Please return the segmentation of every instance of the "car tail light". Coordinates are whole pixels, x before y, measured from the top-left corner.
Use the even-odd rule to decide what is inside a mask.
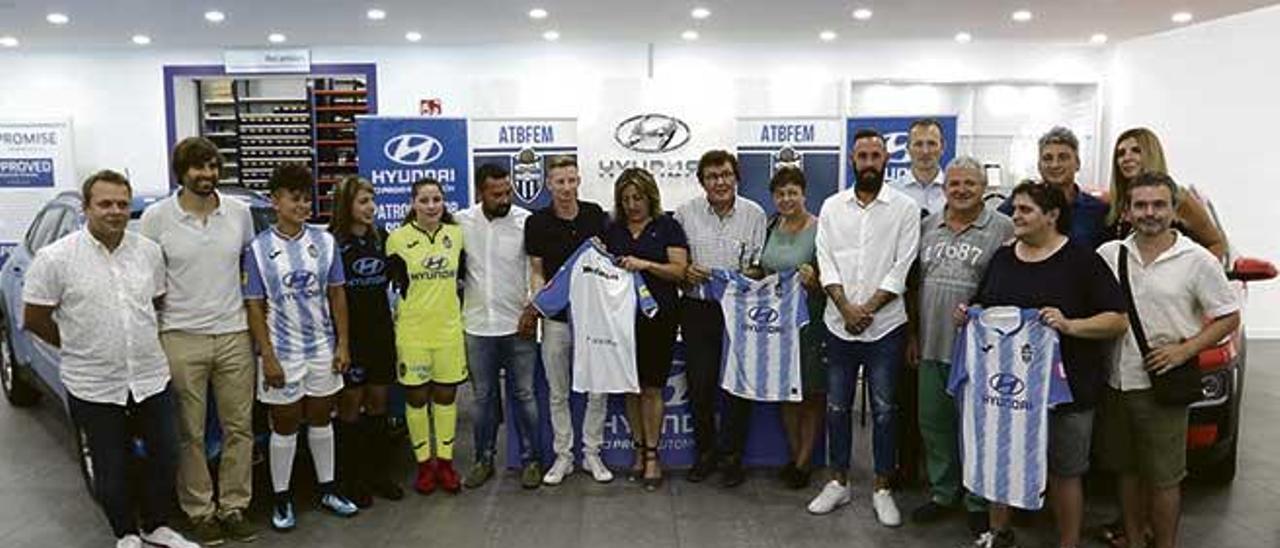
[[[1208,447],[1213,445],[1218,437],[1218,426],[1215,424],[1207,424],[1203,425],[1193,425],[1189,427],[1187,435],[1187,449],[1199,449]]]

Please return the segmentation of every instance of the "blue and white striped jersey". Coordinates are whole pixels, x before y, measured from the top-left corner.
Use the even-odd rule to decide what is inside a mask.
[[[553,317],[568,306],[574,336],[573,391],[592,393],[636,393],[640,391],[636,361],[635,322],[637,310],[651,318],[656,315],[658,307],[639,272],[630,272],[615,265],[615,259],[594,238],[586,241],[570,256],[544,288],[534,297],[533,304],[544,317]]]
[[[267,325],[277,359],[284,365],[332,359],[332,354],[336,341],[330,314],[330,305],[327,293],[328,287],[345,285],[345,278],[341,258],[337,253],[334,237],[323,229],[307,226],[295,237],[289,239],[273,227],[259,233],[245,249],[243,263],[245,285],[244,299],[265,299],[267,306]]]
[[[967,321],[956,340],[948,387],[961,409],[964,486],[972,492],[988,500],[1026,509],[1039,509],[1043,504],[1046,485],[1049,411],[1053,406],[1073,401],[1063,365],[1057,332],[1040,321],[1038,310],[1007,307],[980,308],[969,307]]]
[[[734,395],[757,401],[801,401],[803,394],[801,383],[800,331],[810,320],[806,300],[807,296],[794,269],[783,271],[756,281],[735,272],[715,268],[709,281],[704,286],[705,296],[719,302],[725,320],[724,363],[721,387]]]

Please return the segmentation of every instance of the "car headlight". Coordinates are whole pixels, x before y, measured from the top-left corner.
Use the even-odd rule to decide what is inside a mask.
[[[1204,400],[1218,400],[1227,396],[1230,384],[1230,378],[1228,370],[1221,370],[1202,376],[1202,389]]]

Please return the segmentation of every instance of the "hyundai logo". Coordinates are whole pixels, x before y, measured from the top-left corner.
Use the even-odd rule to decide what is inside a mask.
[[[615,139],[618,144],[629,150],[646,153],[661,153],[676,150],[688,143],[691,137],[689,126],[681,120],[667,115],[650,113],[634,116],[622,121],[615,130]]]
[[[423,264],[424,267],[430,270],[440,270],[445,268],[446,259],[442,256],[433,256],[426,259]]]
[[[365,257],[357,260],[352,264],[352,271],[359,276],[366,277],[375,276],[382,273],[385,268],[385,264],[381,259],[374,257]]]
[[[889,157],[888,164],[905,164],[910,163],[910,158],[908,153],[909,137],[909,132],[895,132],[884,134],[887,152]]]
[[[387,158],[402,165],[417,166],[430,164],[437,160],[444,152],[444,148],[440,141],[431,136],[420,134],[402,134],[388,140],[384,147],[384,153]]]
[[[753,322],[761,324],[773,323],[777,321],[780,315],[778,311],[773,308],[765,306],[759,306],[753,308],[748,311],[748,316]]]
[[[302,270],[298,270],[289,273],[284,276],[282,281],[285,286],[291,289],[305,289],[313,286],[316,282],[316,278],[315,274],[309,271]]]
[[[1004,373],[998,373],[993,375],[989,379],[989,386],[993,391],[1006,396],[1016,396],[1025,391],[1025,383],[1020,379],[1012,374]]]

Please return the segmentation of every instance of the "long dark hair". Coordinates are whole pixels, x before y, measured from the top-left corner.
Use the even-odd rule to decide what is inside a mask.
[[[350,176],[343,179],[334,190],[334,207],[328,230],[336,237],[340,239],[352,236],[352,228],[355,223],[354,218],[354,201],[361,191],[365,191],[374,196],[375,190],[372,184],[366,179],[356,176]],[[369,235],[376,241],[378,236],[377,226],[370,226]]]
[[[435,186],[444,196],[444,190],[442,184],[438,181],[432,178],[424,178],[417,181],[411,186],[410,201],[410,207],[402,224],[407,225],[411,224],[416,218],[416,213],[412,207],[417,195],[422,188],[426,186]],[[441,223],[446,224],[455,224],[454,218],[446,206],[441,216]]]

